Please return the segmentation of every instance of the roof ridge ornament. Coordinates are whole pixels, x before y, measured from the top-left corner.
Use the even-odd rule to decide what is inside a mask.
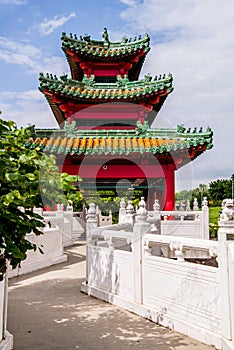
[[[69,124],[67,120],[66,122],[65,120],[63,130],[64,130],[66,137],[73,138],[71,137],[76,137],[77,135],[76,122],[74,121],[73,120],[71,124]]]
[[[184,133],[186,129],[184,126],[184,124],[179,124],[181,125],[177,125],[177,132],[180,133]]]
[[[136,123],[137,127],[136,128],[136,133],[139,137],[139,135],[142,136],[146,136],[147,134],[148,129],[149,131],[149,125],[147,120],[144,121],[144,124],[143,124],[138,120]]]
[[[129,78],[127,74],[124,75],[124,78],[120,77],[122,76],[118,74],[116,77],[117,79],[117,83],[118,87],[122,87],[127,86],[125,85],[129,82]]]
[[[83,83],[88,87],[94,86],[95,82],[95,75],[93,74],[92,73],[88,79],[87,74],[84,74],[82,81],[82,83]]]
[[[110,43],[109,39],[109,35],[107,29],[108,28],[104,28],[104,31],[102,35],[103,40],[104,44],[104,47],[109,47]]]

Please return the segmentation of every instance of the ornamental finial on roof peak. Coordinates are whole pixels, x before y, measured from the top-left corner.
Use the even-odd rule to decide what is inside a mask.
[[[104,31],[102,35],[103,40],[104,42],[104,46],[109,46],[110,42],[109,41],[109,35],[106,27],[105,26]]]

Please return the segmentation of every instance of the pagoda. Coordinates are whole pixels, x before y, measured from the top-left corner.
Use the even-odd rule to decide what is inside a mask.
[[[139,80],[140,72],[146,56],[150,49],[150,38],[146,35],[128,39],[124,38],[119,42],[110,42],[106,27],[101,40],[92,40],[89,35],[81,36],[62,34],[62,49],[66,56],[70,68],[71,76],[65,75],[58,77],[54,75],[41,73],[39,78],[40,84],[39,89],[45,96],[58,123],[59,128],[54,130],[49,129],[37,130],[37,137],[31,140],[31,147],[39,146],[47,152],[56,154],[58,164],[61,170],[71,174],[79,175],[83,179],[82,184],[84,192],[121,187],[128,189],[142,189],[149,205],[153,203],[154,199],[158,198],[163,209],[168,210],[174,209],[175,199],[175,171],[194,159],[212,146],[212,132],[210,128],[205,131],[196,128],[192,130],[181,125],[174,129],[151,128],[151,126],[167,97],[173,90],[173,79],[171,74],[154,76],[146,75]]]

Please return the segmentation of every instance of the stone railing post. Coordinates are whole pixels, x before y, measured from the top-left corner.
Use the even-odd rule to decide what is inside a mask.
[[[126,214],[126,203],[124,199],[125,198],[121,198],[120,205],[119,213],[118,222],[120,224],[125,222]]]
[[[64,242],[64,216],[63,205],[61,204],[57,204],[56,219],[56,223],[60,230],[63,234],[63,244]]]
[[[89,280],[90,264],[92,263],[89,256],[89,245],[91,245],[91,236],[94,229],[98,227],[98,221],[95,204],[94,203],[90,203],[89,208],[87,212],[86,219],[86,283],[87,285]]]
[[[160,207],[159,200],[157,199],[155,199],[155,201],[153,205],[153,215],[155,222],[153,224],[156,230],[157,235],[158,234],[161,234],[161,218]]]
[[[63,225],[65,226],[64,229],[67,240],[68,238],[69,243],[72,243],[73,241],[73,207],[72,202],[73,201],[69,200],[67,205],[66,207],[66,211],[64,212],[65,218],[66,216],[67,222]]]
[[[209,239],[209,209],[208,204],[207,197],[204,197],[202,203],[202,236],[203,239]]]
[[[134,301],[139,304],[143,304],[142,275],[142,257],[143,259],[142,252],[143,254],[142,239],[143,235],[151,232],[151,226],[149,222],[147,222],[148,212],[145,208],[146,204],[142,196],[137,213],[136,220],[134,224],[133,231],[133,238],[132,247],[133,255],[134,277]]]
[[[86,239],[88,245],[91,235],[93,229],[98,227],[98,220],[97,216],[96,208],[94,203],[90,203],[89,208],[87,212],[86,219]]]
[[[124,221],[126,223],[130,223],[132,225],[134,224],[134,220],[135,214],[134,207],[131,200],[130,201],[129,199],[128,204],[126,208],[126,213]]]
[[[191,210],[190,205],[190,201],[189,198],[186,202],[186,211],[190,211]]]
[[[230,202],[222,206],[223,207],[219,222],[218,239],[218,254],[219,276],[220,283],[221,303],[221,316],[222,334],[225,338],[230,340],[234,340],[234,241],[233,241],[227,239],[230,234],[232,239],[233,240],[234,234],[234,200],[226,200]]]
[[[193,207],[193,211],[199,211],[198,202],[196,197],[194,198]]]

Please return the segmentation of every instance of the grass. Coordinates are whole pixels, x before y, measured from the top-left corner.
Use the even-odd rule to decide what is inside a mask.
[[[219,221],[221,207],[210,207],[209,210],[209,221],[210,237],[213,238],[217,238],[218,224],[218,219]]]
[[[217,223],[218,220],[220,216],[220,213],[221,207],[209,207],[209,223]]]

